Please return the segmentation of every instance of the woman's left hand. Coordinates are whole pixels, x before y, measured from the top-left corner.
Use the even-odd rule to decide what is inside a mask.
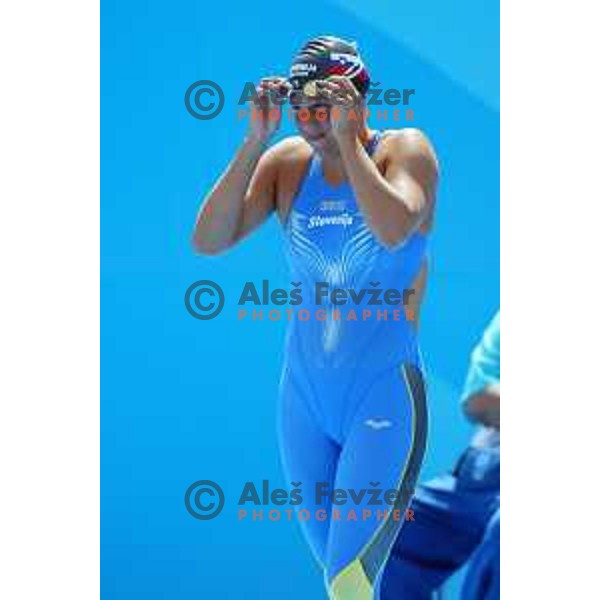
[[[330,122],[334,136],[338,142],[354,141],[358,135],[363,121],[363,112],[364,108],[362,96],[358,92],[350,79],[342,76],[332,76],[325,80],[319,81],[317,85],[319,93],[323,95],[331,104],[330,113]]]

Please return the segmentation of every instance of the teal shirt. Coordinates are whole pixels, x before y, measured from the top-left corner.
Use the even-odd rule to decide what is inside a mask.
[[[466,401],[468,397],[483,390],[487,387],[494,384],[499,385],[500,381],[500,312],[498,312],[486,329],[479,343],[472,353],[471,357],[471,361],[462,396],[462,402]]]

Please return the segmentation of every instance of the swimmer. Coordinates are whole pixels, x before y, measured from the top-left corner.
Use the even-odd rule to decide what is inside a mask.
[[[202,202],[192,240],[199,254],[220,254],[240,242],[275,212],[282,226],[292,280],[312,290],[317,282],[346,289],[371,288],[375,281],[383,288],[415,289],[410,305],[418,316],[427,276],[427,247],[433,221],[439,167],[432,145],[419,129],[376,131],[367,126],[364,100],[371,79],[355,44],[328,35],[309,40],[293,59],[289,76],[262,78],[252,108],[270,115],[280,97],[289,98],[299,133],[270,146],[281,119],[253,119],[236,155]],[[397,489],[393,509],[405,515],[422,463],[427,439],[427,409],[416,323],[411,321],[337,319],[291,321],[288,326],[279,402],[279,440],[287,482],[301,482],[306,491],[323,482],[333,489]],[[378,600],[382,572],[403,520],[346,520],[343,513],[369,509],[366,499],[339,507],[342,519],[301,522],[308,543],[321,566],[330,600]],[[307,493],[299,509],[331,511],[331,497],[317,502]],[[310,294],[301,305],[313,313],[318,309],[350,311],[357,305],[316,305]]]

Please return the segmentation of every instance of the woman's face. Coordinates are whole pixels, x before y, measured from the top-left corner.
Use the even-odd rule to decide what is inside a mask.
[[[305,101],[301,103],[292,103],[296,123],[300,135],[312,146],[318,150],[322,150],[330,146],[334,141],[331,130],[330,115],[331,105],[320,99]]]

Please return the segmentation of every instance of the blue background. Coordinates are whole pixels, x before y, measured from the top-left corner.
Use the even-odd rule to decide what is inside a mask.
[[[105,599],[276,598],[325,598],[321,578],[295,522],[237,522],[232,501],[218,518],[203,523],[189,516],[183,503],[184,492],[193,481],[206,478],[219,482],[230,499],[238,495],[245,481],[270,479],[273,486],[284,487],[275,436],[275,407],[285,323],[239,322],[230,304],[215,321],[195,321],[183,307],[186,287],[198,279],[215,279],[232,299],[246,280],[270,279],[276,287],[289,287],[278,225],[274,219],[241,246],[216,259],[193,256],[189,241],[199,199],[228,161],[245,130],[234,103],[244,82],[272,73],[286,73],[290,57],[308,37],[328,32],[357,40],[374,77],[383,87],[414,88],[415,126],[423,128],[436,145],[443,171],[432,251],[432,270],[422,324],[422,345],[428,368],[432,425],[424,479],[449,468],[471,433],[456,403],[470,350],[498,303],[499,289],[499,19],[497,2],[425,0],[417,5],[388,1],[305,2],[293,5],[103,0],[102,5],[102,408],[102,594]],[[182,97],[190,84],[199,79],[213,79],[222,86],[228,99],[222,114],[212,121],[199,121],[187,114]],[[388,122],[387,127],[407,126],[407,122]],[[281,135],[292,133],[288,123]],[[455,598],[456,577],[450,597]]]

